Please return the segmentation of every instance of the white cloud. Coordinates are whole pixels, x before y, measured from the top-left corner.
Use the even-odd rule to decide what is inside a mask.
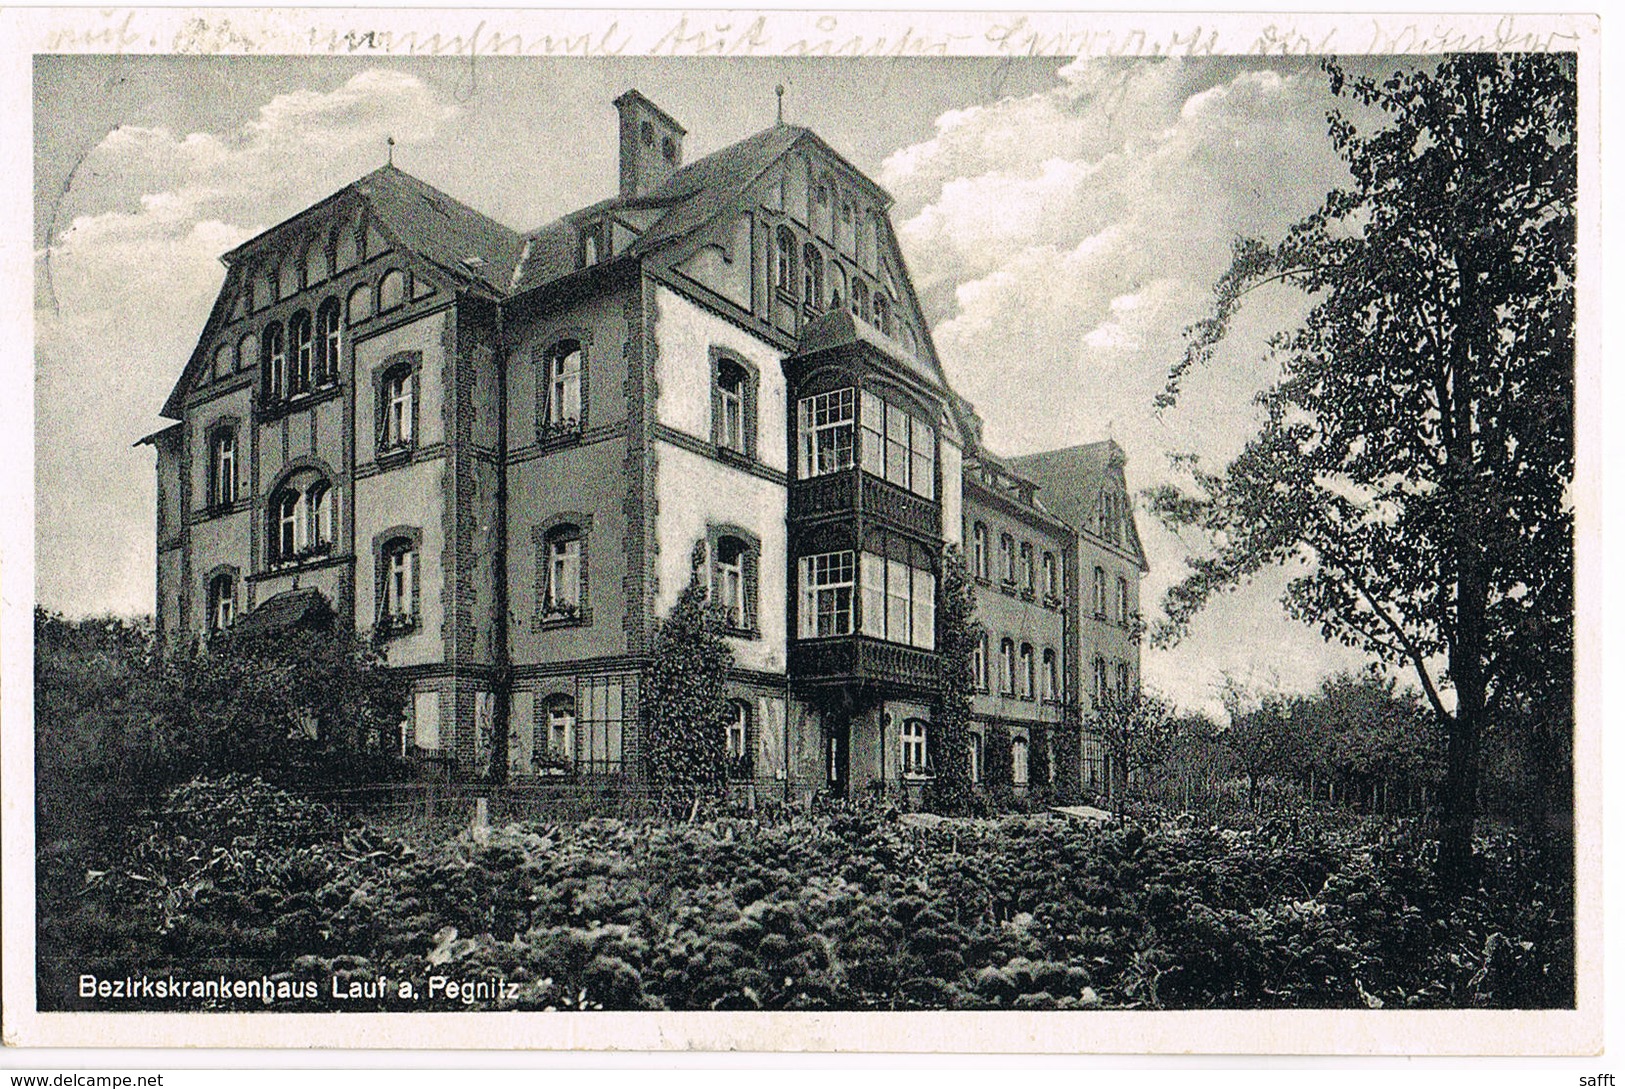
[[[1169,366],[1183,351],[1182,330],[1203,314],[1236,235],[1277,236],[1345,178],[1326,137],[1324,79],[1307,66],[1296,71],[1215,69],[1179,63],[1077,62],[1060,71],[1061,83],[1047,92],[943,115],[931,139],[888,157],[881,178],[898,200],[895,217],[952,382],[979,408],[993,449],[1014,454],[1113,436],[1130,454],[1131,485],[1142,486],[1166,476],[1166,453],[1194,446],[1211,461],[1232,455],[1257,424],[1251,394],[1269,375],[1253,336],[1292,319],[1301,300],[1263,292],[1248,308],[1219,369],[1192,377],[1182,409],[1158,420],[1151,409]],[[1260,654],[1282,656],[1286,684],[1331,660],[1316,634],[1282,616],[1275,586],[1244,590],[1198,622],[1193,641],[1175,652],[1147,656],[1147,677],[1185,699],[1200,703],[1212,676]],[[1148,602],[1182,574],[1186,545],[1141,518],[1152,571],[1145,588]]]

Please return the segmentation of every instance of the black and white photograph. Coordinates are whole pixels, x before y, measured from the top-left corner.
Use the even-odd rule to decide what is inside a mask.
[[[140,1013],[166,1040],[343,1045],[348,1024],[382,1024],[387,1047],[479,1025],[483,1047],[536,1046],[566,1025],[607,1047],[670,1047],[639,1026],[705,1013],[688,1047],[875,1047],[882,1020],[819,1021],[828,1015],[977,1014],[917,1038],[922,1050],[1103,1049],[1572,1054],[1601,1047],[1597,550],[1594,303],[1596,19],[1486,17],[1458,34],[1309,30],[1164,17],[1132,47],[1117,23],[984,15],[963,44],[922,17],[807,16],[793,34],[749,13],[596,15],[563,31],[440,15],[439,33],[334,13],[306,35],[244,12],[173,13],[150,49],[138,24],[90,13],[24,55],[32,98],[32,347],[16,363],[33,371],[32,451],[31,588],[7,571],[10,622],[33,594],[29,722],[7,689],[7,805],[8,873],[8,1008],[120,1029]],[[1243,1034],[1171,1041],[1175,1014],[1226,1014]],[[1267,1042],[1263,1018],[1310,1012],[1302,1035]],[[13,879],[32,882],[30,932],[13,929]],[[1422,1013],[1482,1018],[1459,1042]]]

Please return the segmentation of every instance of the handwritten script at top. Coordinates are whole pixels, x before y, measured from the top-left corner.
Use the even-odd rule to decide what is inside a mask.
[[[865,14],[739,13],[704,18],[687,14],[619,19],[606,12],[599,22],[574,11],[567,29],[547,30],[547,12],[514,13],[512,26],[470,16],[464,24],[450,12],[345,12],[331,19],[309,8],[261,20],[227,15],[196,16],[160,9],[102,11],[55,15],[37,43],[42,52],[477,57],[487,56],[670,57],[802,56],[819,57],[990,56],[1025,57],[1193,56],[1223,54],[1284,55],[1482,51],[1565,51],[1578,47],[1578,31],[1505,14],[1487,29],[1480,23],[1367,16],[1331,24],[1324,18],[1280,16],[1267,23],[1196,23],[1172,29],[1166,19],[1153,30],[1102,17],[1039,15],[956,15],[946,18],[920,13]]]

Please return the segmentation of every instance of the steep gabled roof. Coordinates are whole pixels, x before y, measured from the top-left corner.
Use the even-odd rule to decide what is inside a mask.
[[[1046,508],[1076,530],[1098,536],[1097,501],[1109,473],[1126,463],[1126,454],[1112,439],[1078,446],[1003,459],[1013,470],[1039,485]],[[1149,569],[1137,530],[1131,505],[1126,521],[1130,549],[1144,572]]]
[[[382,228],[398,246],[453,277],[459,285],[496,299],[507,294],[521,250],[520,234],[391,165],[387,164],[243,243],[221,256],[230,270],[185,368],[161,411],[166,418],[180,419],[185,394],[199,369],[208,364],[204,356],[218,329],[228,320],[233,293],[241,287],[237,270],[241,257],[300,220],[315,218],[353,194],[367,204]]]
[[[434,265],[466,280],[472,279],[492,297],[506,296],[521,249],[520,234],[391,165],[380,168],[356,182],[352,188],[365,199],[399,245]]]

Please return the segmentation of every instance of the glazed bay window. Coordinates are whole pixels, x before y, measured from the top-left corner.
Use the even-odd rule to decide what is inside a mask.
[[[849,550],[802,557],[800,561],[800,590],[799,637],[805,639],[850,635],[853,631],[853,604],[856,572],[853,552]]]
[[[800,455],[798,477],[804,479],[848,469],[853,465],[854,432],[856,421],[856,392],[849,388],[818,394],[798,401],[798,431]]]
[[[900,559],[889,559],[865,550],[862,554],[860,576],[863,598],[862,633],[876,638],[929,650],[934,648],[935,592],[935,575],[929,570],[912,566]]]
[[[928,499],[935,498],[936,437],[934,428],[866,390],[861,400],[862,448],[862,465],[867,472]]]

